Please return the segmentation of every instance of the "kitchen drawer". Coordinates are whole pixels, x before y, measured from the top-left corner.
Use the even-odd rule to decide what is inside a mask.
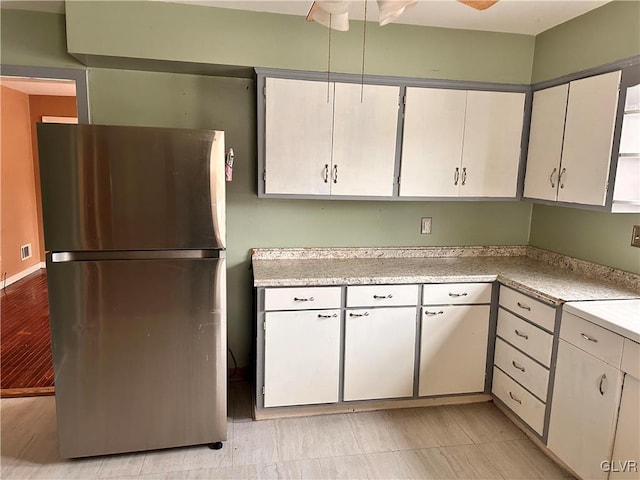
[[[265,310],[302,310],[319,309],[340,308],[341,304],[341,287],[295,287],[293,288],[269,288],[265,289]]]
[[[497,335],[544,365],[550,367],[553,338],[552,335],[537,327],[517,317],[504,309],[499,307],[497,329]]]
[[[499,305],[521,316],[547,330],[551,332],[554,332],[556,310],[555,308],[533,299],[507,287],[500,286]]]
[[[433,305],[480,304],[487,304],[491,303],[491,291],[492,285],[489,283],[452,283],[448,284],[427,284],[423,286],[422,305]]]
[[[365,285],[361,286],[347,286],[347,307],[384,306],[413,306],[417,304],[418,298],[418,285]]]
[[[501,369],[541,400],[546,403],[549,374],[549,370],[545,368],[521,352],[512,347],[502,340],[496,338],[494,363]]]
[[[560,332],[560,338],[573,345],[615,367],[620,368],[621,363],[624,338],[619,335],[594,324],[568,312],[563,312],[561,321]]]
[[[504,403],[535,431],[541,436],[543,433],[544,420],[545,410],[545,404],[541,402],[528,392],[521,386],[498,368],[494,366],[493,371],[493,378],[492,393]]]
[[[621,370],[630,375],[640,380],[640,344],[625,338],[624,340],[621,366]]]

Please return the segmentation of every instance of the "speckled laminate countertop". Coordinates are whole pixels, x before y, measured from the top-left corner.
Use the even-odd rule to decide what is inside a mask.
[[[485,256],[468,256],[474,251],[461,248],[457,249],[456,256],[434,256],[424,255],[424,249],[409,249],[418,256],[384,255],[389,249],[379,249],[384,253],[373,259],[376,249],[368,249],[365,258],[358,257],[356,248],[353,256],[344,254],[332,259],[330,249],[319,254],[305,255],[292,255],[290,249],[283,249],[280,256],[277,249],[265,250],[255,250],[252,259],[254,286],[259,287],[337,285],[438,283],[455,282],[488,282],[497,280],[503,284],[517,289],[549,303],[560,304],[569,301],[640,298],[640,276],[592,264],[580,261],[580,269],[573,268],[571,263],[554,257],[558,255],[536,249],[530,251],[525,247],[507,247],[503,249],[483,250]],[[302,249],[295,249],[299,254]]]

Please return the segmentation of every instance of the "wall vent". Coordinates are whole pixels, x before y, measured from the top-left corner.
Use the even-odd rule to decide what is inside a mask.
[[[20,247],[20,253],[22,262],[23,261],[32,257],[32,247],[30,243]]]

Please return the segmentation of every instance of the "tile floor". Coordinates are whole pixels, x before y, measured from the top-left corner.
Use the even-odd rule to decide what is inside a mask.
[[[239,382],[230,384],[229,397],[228,440],[221,450],[215,451],[203,446],[75,460],[62,460],[58,458],[55,419],[55,402],[52,396],[0,400],[1,428],[1,479],[7,479],[253,479],[305,478],[314,479],[406,478],[425,479],[549,479],[573,478],[543,455],[493,404],[418,408],[259,421],[251,421],[249,385]]]

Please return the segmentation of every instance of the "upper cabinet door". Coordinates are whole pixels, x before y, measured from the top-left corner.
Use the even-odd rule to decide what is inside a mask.
[[[403,138],[400,189],[400,196],[411,197],[437,197],[458,196],[458,190],[464,129],[465,109],[467,93],[465,90],[454,90],[408,87],[406,91],[406,101]],[[455,183],[457,169],[458,184]]]
[[[564,145],[562,157],[560,187],[558,194],[558,201],[569,202],[592,205],[605,205],[606,196],[618,99],[621,71],[604,74],[570,82],[565,129]]]
[[[283,194],[328,195],[330,191],[329,175],[331,164],[331,157],[334,87],[332,82],[329,87],[326,82],[285,79],[277,78],[266,78],[265,145],[265,194]]]
[[[524,192],[524,197],[531,198],[556,201],[558,187],[558,179],[560,170],[567,100],[569,85],[565,84],[535,92],[533,96],[532,112]]]
[[[467,97],[463,149],[460,179],[460,196],[471,197],[515,197],[517,193],[517,184],[520,159],[525,93],[511,92],[468,91]]]
[[[394,192],[394,179],[399,101],[399,86],[364,85],[361,101],[361,84],[335,83],[335,104],[333,150],[333,161],[331,171],[331,195],[386,196],[391,197]]]

